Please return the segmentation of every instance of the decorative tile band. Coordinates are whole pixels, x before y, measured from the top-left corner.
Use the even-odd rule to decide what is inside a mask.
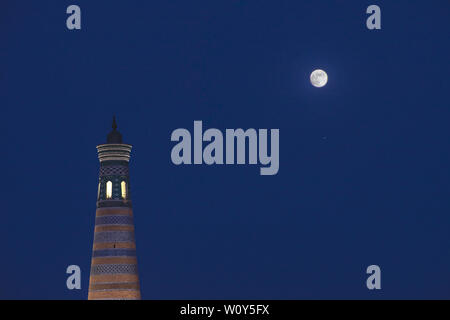
[[[95,227],[94,232],[111,231],[134,231],[134,226],[132,225],[100,225]]]
[[[101,225],[133,225],[133,217],[131,216],[124,216],[116,215],[114,216],[106,216],[96,217],[96,221],[95,224],[96,226]]]
[[[128,231],[115,231],[111,232],[98,232],[94,234],[94,243],[101,242],[128,242],[126,241],[134,242],[134,232]]]
[[[97,217],[101,216],[112,215],[132,215],[132,209],[127,207],[101,207],[96,209],[96,215]]]
[[[114,283],[94,284],[90,285],[89,290],[92,291],[102,291],[118,289],[131,290],[139,290],[140,287],[138,282],[126,282],[122,283]]]
[[[136,250],[134,249],[106,249],[102,250],[94,250],[93,253],[93,257],[116,257],[120,256],[135,257],[136,255]]]
[[[100,169],[100,176],[110,176],[115,175],[124,176],[128,176],[129,174],[129,168],[126,166],[110,165],[112,166],[101,166]]]
[[[132,205],[132,204],[131,200],[117,200],[111,199],[113,200],[98,200],[97,203],[97,209],[102,208],[110,208],[115,207],[113,208],[120,207],[127,208],[131,209]]]
[[[129,282],[138,282],[139,280],[138,275],[128,274],[100,274],[98,275],[90,275],[90,284],[110,283]]]
[[[95,265],[91,267],[91,274],[95,275],[100,274],[138,274],[137,265],[132,264],[134,265],[118,264],[119,265],[111,264],[106,264],[102,265]]]
[[[135,257],[94,257],[92,260],[91,266],[97,265],[114,264],[118,264],[116,265],[123,264],[137,264],[137,258]]]

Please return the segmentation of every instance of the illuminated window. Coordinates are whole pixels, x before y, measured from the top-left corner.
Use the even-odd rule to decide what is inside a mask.
[[[99,182],[98,187],[98,198],[97,196],[98,200],[100,196],[100,189],[101,185]]]
[[[107,181],[106,186],[106,197],[107,199],[111,199],[112,197],[112,183],[111,181]]]
[[[127,182],[123,181],[121,183],[121,194],[123,199],[126,199],[127,195],[126,183]]]

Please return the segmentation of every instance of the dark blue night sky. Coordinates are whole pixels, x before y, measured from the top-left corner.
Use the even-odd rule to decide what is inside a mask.
[[[0,299],[86,299],[93,238],[99,164],[95,146],[105,142],[114,113],[125,142],[134,145],[130,167],[141,288],[143,299],[337,299],[450,298],[450,62],[449,26],[450,4],[449,0],[413,1],[51,1],[3,0],[0,4],[0,95],[2,154],[0,242],[2,246]],[[259,165],[174,166],[170,160],[172,130],[179,128],[193,129],[193,120],[202,120],[204,128],[280,128],[280,170],[276,176],[260,176]],[[69,31],[66,27],[66,7],[72,3],[82,7],[82,31]],[[366,267],[374,263],[382,267],[382,291],[369,291],[366,287]],[[382,30],[370,31],[366,28],[366,7],[377,3],[382,9]],[[82,268],[82,290],[67,290],[65,268],[74,263]],[[320,90],[311,86],[308,75],[317,67],[328,71],[329,84]]]

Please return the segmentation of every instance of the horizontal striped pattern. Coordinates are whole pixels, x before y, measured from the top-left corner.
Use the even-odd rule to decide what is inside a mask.
[[[141,298],[140,291],[137,289],[116,289],[118,290],[89,291],[88,299],[91,300],[140,300]]]
[[[97,146],[98,153],[98,157],[100,162],[109,161],[124,161],[129,162],[131,150],[132,146],[127,144],[103,144]]]
[[[140,299],[140,292],[136,252],[133,216],[132,209],[127,207],[104,207],[97,208],[95,221],[94,242],[92,257],[88,299],[99,300]]]

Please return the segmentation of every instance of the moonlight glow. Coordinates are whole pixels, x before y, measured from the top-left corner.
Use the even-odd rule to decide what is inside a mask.
[[[316,87],[323,87],[327,84],[328,78],[327,73],[324,71],[319,69],[312,72],[310,78],[311,84]]]

